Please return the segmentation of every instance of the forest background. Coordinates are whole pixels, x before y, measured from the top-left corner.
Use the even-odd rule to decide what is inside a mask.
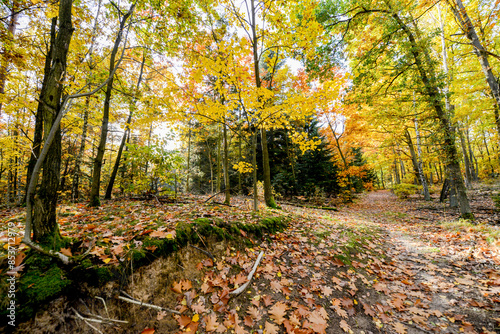
[[[500,93],[498,85],[499,1],[396,1],[230,1],[114,2],[65,0],[60,2],[16,1],[2,4],[2,62],[0,70],[0,188],[4,205],[28,205],[28,226],[37,241],[57,232],[56,209],[57,200],[88,200],[91,206],[99,206],[101,198],[142,194],[213,193],[225,191],[227,204],[232,192],[253,195],[253,208],[257,210],[259,190],[268,206],[276,207],[275,198],[296,196],[350,199],[356,191],[390,187],[402,195],[420,190],[428,200],[434,186],[443,183],[451,189],[451,205],[458,206],[463,218],[473,218],[466,192],[474,180],[496,178],[499,169]],[[160,134],[173,130],[181,149],[168,149],[170,138]]]

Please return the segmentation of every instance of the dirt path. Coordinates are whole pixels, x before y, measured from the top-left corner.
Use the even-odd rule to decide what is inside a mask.
[[[500,258],[490,249],[484,247],[483,236],[468,232],[467,228],[448,229],[435,223],[427,223],[428,218],[414,217],[408,207],[408,203],[398,200],[390,191],[380,191],[367,194],[356,204],[343,209],[339,214],[347,219],[355,220],[359,219],[382,228],[386,235],[385,242],[386,255],[393,259],[393,266],[399,270],[408,272],[409,279],[402,280],[410,293],[421,296],[421,309],[417,310],[413,307],[397,307],[396,303],[389,301],[408,320],[412,318],[414,323],[428,329],[432,328],[431,323],[442,329],[442,332],[456,332],[458,323],[458,331],[488,333],[488,329],[493,332],[500,330],[498,325],[500,306],[500,292],[498,281]],[[387,283],[387,288],[397,293],[394,285]],[[430,322],[430,315],[434,316],[434,320]]]

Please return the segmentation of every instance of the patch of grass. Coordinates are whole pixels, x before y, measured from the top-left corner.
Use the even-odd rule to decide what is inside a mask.
[[[487,224],[478,224],[474,223],[469,220],[461,219],[457,221],[441,222],[440,224],[443,229],[456,232],[477,233],[483,234],[487,242],[491,244],[497,242],[500,238],[500,229],[498,226],[494,226]]]

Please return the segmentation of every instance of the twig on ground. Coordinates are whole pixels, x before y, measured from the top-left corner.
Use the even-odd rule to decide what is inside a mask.
[[[138,301],[139,300],[131,299],[126,297],[120,296],[118,296],[118,299],[134,304],[147,307],[153,309],[160,311],[164,311],[179,315],[182,314],[178,311],[165,308],[155,305],[142,302]]]
[[[91,321],[101,323],[102,323],[102,321],[97,319],[86,318],[81,315],[73,308],[72,308],[77,318],[84,321],[87,325],[96,331],[101,334],[105,334],[102,331],[95,327],[91,324],[88,322]]]
[[[190,244],[189,246],[194,248],[205,254],[211,258],[214,264],[215,264],[216,261],[213,255],[209,252],[200,248],[199,248],[196,246]]]
[[[121,293],[128,298],[133,299],[131,300],[140,301],[130,295],[126,292],[124,290],[120,290]]]
[[[107,318],[110,318],[109,314],[105,300],[101,297],[97,296],[95,296],[95,298],[102,301],[104,305],[105,310],[107,315]]]
[[[229,293],[231,295],[238,295],[245,290],[251,281],[252,278],[265,252],[261,251],[252,269],[252,270],[247,277],[247,279],[248,281],[237,289],[234,290]]]

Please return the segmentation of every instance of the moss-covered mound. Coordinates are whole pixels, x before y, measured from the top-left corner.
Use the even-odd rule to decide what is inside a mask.
[[[132,262],[134,270],[141,266],[149,264],[159,257],[165,257],[190,244],[203,246],[209,241],[234,241],[235,245],[251,245],[268,234],[272,234],[284,230],[287,225],[287,217],[269,217],[260,219],[256,222],[227,222],[218,218],[211,219],[205,218],[200,218],[188,223],[179,223],[176,228],[175,238],[160,239],[147,236],[138,237],[135,243],[135,247],[129,249],[119,263],[106,265],[98,258],[93,256],[84,258],[69,266],[64,266],[56,260],[32,251],[28,251],[23,272],[16,281],[16,323],[34,316],[35,312],[50,301],[64,294],[70,297],[78,295],[81,286],[86,285],[99,286],[112,280],[120,280],[122,284],[126,284],[131,271],[130,265]],[[3,278],[0,286],[1,303],[0,317],[7,317],[7,307],[10,300],[5,293],[9,287],[5,284],[7,276],[2,274]]]

